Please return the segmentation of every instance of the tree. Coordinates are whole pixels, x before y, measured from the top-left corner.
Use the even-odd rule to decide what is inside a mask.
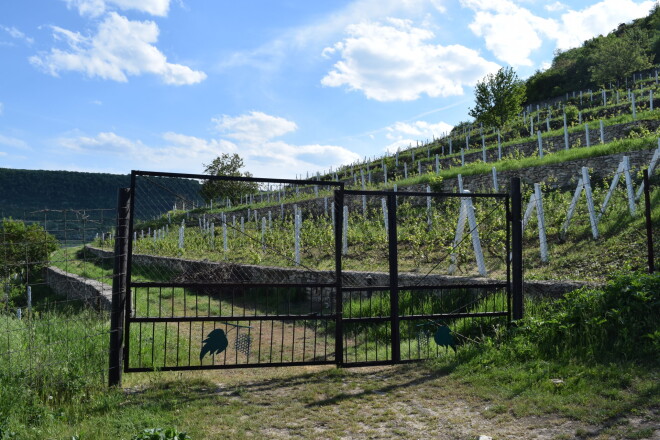
[[[611,81],[620,82],[632,73],[652,67],[653,56],[650,52],[651,46],[647,33],[639,28],[631,28],[618,37],[613,34],[598,39],[590,58],[591,65],[590,69],[592,82],[600,86],[604,86]]]
[[[31,271],[36,270],[48,264],[49,254],[58,248],[57,239],[37,224],[26,226],[24,222],[10,219],[3,219],[0,225],[0,239],[2,243],[3,249],[0,253],[0,274],[3,278],[7,278],[13,274],[20,273],[27,269]]]
[[[499,69],[497,73],[487,75],[482,81],[478,82],[475,88],[475,107],[469,110],[469,114],[485,126],[501,128],[512,118],[520,112],[521,105],[525,98],[525,86],[524,82],[520,80],[514,70],[509,67]]]
[[[222,180],[209,180],[204,181],[201,191],[202,197],[208,202],[215,199],[223,198],[227,198],[235,202],[243,195],[255,193],[258,189],[257,183],[253,182]],[[205,165],[204,173],[214,176],[243,177],[252,177],[251,173],[239,171],[243,166],[243,159],[236,153],[232,154],[225,153],[213,160],[211,164]]]

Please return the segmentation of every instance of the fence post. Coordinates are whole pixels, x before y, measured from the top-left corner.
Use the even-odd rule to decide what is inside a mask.
[[[653,237],[652,235],[653,231],[651,217],[651,206],[649,180],[649,172],[647,168],[643,172],[644,189],[645,201],[645,211],[647,234],[648,262],[649,269],[649,273],[654,273],[654,260]]]
[[[117,216],[116,226],[117,230],[115,241],[112,292],[109,363],[108,386],[121,386],[123,366],[124,325],[127,277],[128,233],[131,192],[130,188],[119,188],[118,193]]]
[[[391,331],[392,355],[392,361],[396,363],[400,362],[400,340],[399,317],[399,291],[398,268],[398,256],[397,225],[396,221],[397,217],[396,196],[393,192],[387,195],[388,221],[389,225],[388,230],[390,287]]]
[[[344,213],[343,207],[344,203],[344,188],[342,183],[339,189],[334,190],[333,211],[334,216],[333,220],[334,224],[335,248],[335,275],[336,279],[335,296],[335,312],[336,316],[335,325],[335,359],[337,367],[342,367],[344,358],[343,357],[344,352],[343,345],[343,293],[342,289],[343,281],[342,266],[343,234],[343,230],[342,226],[344,221],[343,217]]]
[[[522,206],[520,178],[515,177],[511,179],[510,191],[511,205],[512,245],[512,253],[511,257],[512,273],[511,289],[512,295],[512,316],[513,320],[523,319],[523,269],[522,240],[522,219],[521,214]]]

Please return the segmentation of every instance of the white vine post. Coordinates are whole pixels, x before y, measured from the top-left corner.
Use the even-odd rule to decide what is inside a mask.
[[[498,160],[501,160],[502,158],[502,150],[501,139],[500,130],[499,128],[497,133],[498,149]]]
[[[267,226],[267,220],[265,216],[263,218],[262,216],[261,234],[262,248],[265,249],[265,238]]]
[[[475,210],[471,197],[461,197],[461,204],[453,248],[450,257],[450,266],[448,271],[450,275],[454,274],[457,268],[457,257],[455,251],[462,241],[464,233],[466,221],[467,221],[471,235],[473,248],[475,255],[478,269],[480,276],[487,276],[487,273],[479,236],[478,227],[475,215]],[[468,190],[462,192],[468,194]]]
[[[585,124],[585,131],[586,147],[590,147],[590,137],[589,126],[588,122],[586,123]]]
[[[437,175],[440,171],[439,159],[439,155],[437,153],[435,156],[435,172]]]
[[[485,164],[487,162],[487,158],[485,141],[485,137],[482,133],[482,159]]]
[[[300,266],[300,234],[302,221],[301,217],[301,213],[296,205],[294,205],[294,240],[295,238],[294,254],[295,264]]]
[[[387,166],[384,162],[383,164],[383,169],[384,183],[387,184]]]
[[[460,174],[457,175],[458,187],[458,191],[459,193],[463,193],[464,192],[463,187],[463,182],[462,175]]]
[[[605,211],[618,182],[621,174],[624,174],[629,205],[629,210],[631,215],[635,215],[635,206],[634,193],[630,171],[630,162],[628,156],[624,156],[619,164],[619,165],[612,181],[608,192],[597,216],[599,222]]]
[[[523,232],[530,219],[532,212],[536,209],[540,247],[540,253],[542,263],[548,263],[548,251],[544,211],[543,207],[541,189],[540,184],[536,183],[534,185],[534,191],[531,196],[523,218],[522,227]]]
[[[604,124],[602,120],[599,121],[600,129],[600,143],[603,144],[605,143],[604,128]]]
[[[363,216],[366,220],[367,216],[367,200],[366,195],[362,194],[362,206]],[[364,174],[362,172],[362,191],[366,190],[365,182],[364,178]]]
[[[567,124],[567,120],[566,115],[564,112],[563,117],[564,134],[565,150],[567,150],[570,148],[569,143],[569,138]]]
[[[384,226],[386,234],[387,234],[389,230],[388,227],[388,217],[387,202],[386,198],[382,198],[381,200],[382,204],[382,209]]]
[[[538,130],[537,132],[538,144],[539,158],[543,158],[544,156],[542,139],[541,134],[541,130]]]
[[[431,196],[427,196],[427,222],[429,229],[431,228],[432,224],[432,213],[431,200]],[[427,185],[426,190],[427,193],[431,193],[431,189],[430,185]]]
[[[634,92],[631,92],[631,99],[632,111],[633,119],[636,120],[636,111],[635,96]]]
[[[586,196],[589,215],[593,238],[598,240],[599,234],[597,225],[598,221],[595,214],[595,210],[593,201],[593,197],[591,189],[590,180],[587,167],[582,167],[582,176],[579,180],[572,200],[560,235],[563,240],[565,237],[579,199],[582,192],[584,190]]]
[[[450,136],[449,141],[449,153],[450,155],[453,154],[452,139]]]
[[[498,178],[497,173],[496,167],[492,167],[492,174],[494,191],[497,192],[499,192]]]
[[[222,227],[223,246],[223,250],[226,252],[228,249],[228,243],[227,230],[227,226],[226,222],[223,222]]]
[[[660,160],[660,139],[658,139],[658,147],[654,153],[648,168],[649,177],[653,174],[656,166]],[[642,182],[637,191],[635,198],[636,201],[639,200],[644,189],[644,183]]]
[[[348,253],[348,241],[347,237],[348,233],[348,214],[349,216],[348,206],[344,206],[343,209],[343,213],[342,238],[342,255],[347,255]]]
[[[461,149],[461,166],[465,166],[465,162],[464,149]]]
[[[404,164],[404,179],[407,179],[408,175],[407,167],[407,163],[405,161]]]

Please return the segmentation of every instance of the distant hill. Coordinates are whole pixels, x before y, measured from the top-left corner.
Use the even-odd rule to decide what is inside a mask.
[[[27,170],[0,168],[0,218],[9,217],[17,219],[29,218],[31,212],[47,209],[63,210],[68,209],[116,209],[118,188],[130,186],[130,175],[61,171]],[[175,202],[174,194],[185,192],[196,195],[199,189],[199,183],[193,180],[181,179],[161,179],[158,199]]]
[[[539,70],[526,80],[527,98],[526,104],[534,103],[558,97],[571,92],[590,89],[598,90],[602,87],[609,88],[610,81],[622,87],[627,86],[616,80],[616,73],[627,75],[653,68],[660,63],[660,4],[655,4],[648,15],[628,23],[622,23],[608,34],[597,36],[584,42],[581,46],[564,51],[557,51],[549,68],[543,71]],[[609,69],[610,80],[605,81],[598,73],[603,67]]]

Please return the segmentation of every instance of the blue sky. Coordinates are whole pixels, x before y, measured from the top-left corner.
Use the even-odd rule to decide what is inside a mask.
[[[238,153],[244,158],[247,170],[260,177],[288,177],[324,170],[443,134],[458,122],[467,120],[475,82],[503,66],[513,66],[523,79],[548,65],[555,50],[571,48],[596,35],[608,33],[619,24],[646,15],[655,2],[636,0],[567,1],[521,0],[269,0],[3,0],[0,9],[0,167],[126,173],[133,169],[201,173],[204,165],[222,153]]]

